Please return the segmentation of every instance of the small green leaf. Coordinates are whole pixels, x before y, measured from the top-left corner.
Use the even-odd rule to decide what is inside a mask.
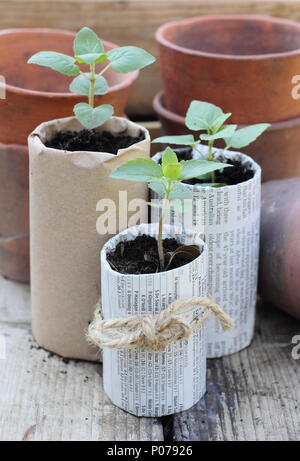
[[[108,51],[108,58],[111,62],[111,67],[115,72],[122,73],[127,73],[139,69],[143,68],[155,62],[155,58],[150,54],[141,48],[133,46],[125,46],[123,47],[115,48]]]
[[[174,164],[169,164],[164,167],[163,168],[163,172],[165,177],[174,181],[177,180],[183,168],[183,166],[179,163],[172,163]]]
[[[104,47],[100,39],[94,31],[87,27],[83,27],[76,35],[74,42],[74,56],[78,56],[90,54],[102,54],[104,51]]]
[[[105,53],[85,53],[87,54],[77,55],[75,56],[76,60],[80,63],[85,64],[91,65],[90,64],[103,62],[103,61],[107,60],[107,54]]]
[[[237,125],[224,125],[224,126],[221,130],[216,133],[211,135],[203,134],[200,135],[200,139],[206,141],[219,139],[223,139],[226,137],[232,137],[236,129]]]
[[[219,130],[227,119],[233,114],[231,113],[221,114],[213,123],[213,125],[212,129],[214,133],[218,131],[220,131]]]
[[[89,129],[95,128],[101,125],[111,118],[113,114],[114,110],[112,106],[106,104],[93,108],[87,103],[79,103],[74,106],[74,112],[77,118],[83,126]]]
[[[169,164],[174,164],[178,163],[178,159],[176,153],[169,147],[167,147],[163,153],[162,158],[162,168],[166,167]]]
[[[219,162],[216,162],[204,160],[188,160],[190,161],[185,161],[179,162],[183,165],[183,169],[180,175],[179,179],[182,180],[192,179],[205,174],[213,171],[222,169],[226,167],[233,166]]]
[[[89,74],[85,74],[87,75],[80,75],[75,78],[71,83],[69,88],[71,92],[75,93],[76,94],[88,96],[89,95],[91,83],[89,79]],[[109,89],[108,86],[107,82],[105,78],[101,76],[102,77],[98,77],[95,81],[95,87],[94,94],[97,95],[102,95],[107,93]]]
[[[164,198],[166,194],[165,191],[165,190],[161,182],[150,182],[148,185],[149,188],[156,193],[159,197]]]
[[[187,187],[180,183],[176,185],[176,186],[173,190],[170,195],[170,199],[187,199],[192,197],[192,191]]]
[[[43,51],[35,54],[28,60],[28,64],[36,64],[42,66],[44,66],[68,76],[74,76],[79,74],[80,70],[78,66],[74,64],[75,60],[74,58],[64,54],[56,52],[48,51]]]
[[[221,109],[213,104],[196,100],[192,101],[187,112],[185,121],[186,125],[189,129],[197,131],[202,130],[206,130],[211,129],[218,118],[224,114]]]
[[[260,136],[271,124],[265,123],[260,123],[262,124],[257,124],[242,128],[238,130],[230,137],[225,137],[226,146],[236,148],[238,149],[247,146]]]
[[[130,160],[120,166],[110,174],[111,178],[128,180],[133,181],[149,182],[151,183],[155,181],[160,181],[163,176],[162,166],[150,158],[138,158],[133,160]]]
[[[209,182],[205,183],[200,183],[194,184],[197,186],[201,186],[205,187],[210,186],[208,187],[213,187],[217,188],[226,186],[226,184],[224,183],[214,183]]]
[[[165,136],[159,137],[153,140],[152,143],[162,143],[178,145],[191,146],[195,144],[196,144],[196,140],[195,140],[193,135],[179,135],[177,136]]]

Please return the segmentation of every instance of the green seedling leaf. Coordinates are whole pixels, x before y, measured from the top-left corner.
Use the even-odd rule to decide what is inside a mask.
[[[81,95],[89,96],[87,95],[89,95],[91,83],[89,79],[89,74],[88,73],[86,77],[85,75],[80,75],[75,78],[71,83],[69,88],[71,92]],[[108,86],[107,82],[105,78],[101,76],[102,77],[98,77],[95,81],[95,89],[94,94],[97,95],[102,95],[107,93],[109,89]]]
[[[183,245],[179,247],[174,251],[175,252],[170,253],[170,258],[166,269],[168,269],[170,266],[175,257],[180,256],[178,257],[184,258],[190,261],[192,261],[197,258],[200,254],[200,251],[198,247],[194,245]]]
[[[162,158],[162,167],[163,169],[170,164],[178,164],[178,159],[176,153],[169,147],[167,147],[163,153]]]
[[[114,112],[113,106],[106,104],[93,108],[87,103],[79,103],[74,106],[74,112],[77,118],[83,126],[89,129],[95,128],[101,125],[111,118]]]
[[[185,121],[186,125],[189,129],[197,131],[202,130],[206,130],[211,129],[218,118],[224,114],[221,109],[213,104],[196,100],[192,101],[187,112]]]
[[[142,49],[138,47],[132,46],[125,46],[123,47],[115,48],[107,52],[108,58],[111,62],[111,67],[115,72],[122,73],[127,73],[139,69],[143,68],[153,63],[156,59],[149,53]]]
[[[116,179],[122,179],[131,181],[135,181],[148,182],[152,183],[155,181],[160,181],[163,175],[162,167],[152,159],[136,158],[138,159],[131,160],[121,165],[115,170],[110,174],[110,177]]]
[[[219,130],[227,119],[233,114],[231,113],[221,114],[214,122],[213,125],[212,130],[214,133],[218,131],[220,131]]]
[[[236,129],[237,125],[225,125],[221,130],[216,133],[211,135],[203,134],[200,135],[200,139],[202,140],[209,141],[219,139],[223,139],[226,137],[232,137]]]
[[[206,186],[218,188],[219,187],[223,187],[227,185],[223,183],[212,183],[208,182],[206,183],[198,183],[194,185],[199,186],[201,186],[208,187]]]
[[[262,124],[257,124],[246,127],[238,130],[230,137],[226,137],[225,140],[227,148],[231,147],[239,149],[248,145],[258,138],[271,124],[265,123],[260,123]]]
[[[106,53],[85,53],[87,54],[78,55],[76,56],[76,60],[80,63],[89,65],[95,63],[95,64],[100,63],[106,61],[108,56],[107,55]]]
[[[159,197],[164,198],[166,193],[164,188],[161,182],[150,182],[148,185],[149,188],[156,193]]]
[[[201,176],[207,173],[217,170],[224,169],[222,168],[233,166],[219,162],[216,162],[199,159],[200,160],[192,160],[179,162],[183,165],[183,169],[179,177],[179,180],[185,180],[190,179]]]
[[[170,195],[170,199],[188,199],[192,197],[192,191],[187,187],[179,183],[176,186],[173,190]]]
[[[152,143],[161,143],[179,145],[188,146],[192,146],[194,145],[198,142],[195,140],[193,135],[179,135],[177,136],[165,136],[159,137],[153,140]]]
[[[76,35],[74,42],[74,53],[75,57],[85,55],[96,54],[101,55],[104,51],[104,47],[100,39],[96,33],[87,27],[83,27]]]
[[[35,54],[28,60],[28,64],[35,64],[46,67],[50,68],[61,73],[68,76],[74,76],[79,74],[80,68],[74,63],[76,62],[74,58],[64,54],[56,52],[48,51],[43,51]]]
[[[163,172],[165,177],[174,181],[177,180],[183,168],[183,166],[179,163],[172,163],[174,164],[169,164],[164,167],[163,168]]]

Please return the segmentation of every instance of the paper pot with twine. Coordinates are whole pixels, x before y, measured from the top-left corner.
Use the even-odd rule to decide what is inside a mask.
[[[168,271],[149,274],[133,275],[116,272],[107,261],[107,254],[115,249],[119,242],[134,240],[136,236],[145,234],[157,237],[157,224],[130,227],[112,238],[105,244],[101,252],[102,315],[97,305],[93,323],[89,327],[88,337],[89,341],[103,348],[103,378],[105,391],[114,404],[130,413],[140,416],[157,417],[174,413],[190,408],[202,397],[206,389],[206,331],[205,322],[208,312],[212,311],[221,321],[225,329],[232,326],[231,321],[214,302],[207,299],[207,248],[196,231],[175,235],[170,226],[164,226],[164,238],[176,237],[180,243],[197,245],[202,253],[188,264]]]
[[[106,209],[99,205],[100,199],[109,199],[117,211],[116,222],[116,232],[120,231],[118,222],[119,198],[119,191],[126,191],[128,204],[134,198],[144,199],[144,204],[141,209],[142,221],[147,221],[147,207],[146,202],[148,195],[147,186],[142,183],[131,183],[109,179],[109,174],[122,163],[137,157],[149,157],[150,139],[148,131],[142,127],[123,118],[113,117],[98,129],[116,134],[136,136],[143,132],[145,139],[125,149],[120,149],[116,155],[104,152],[70,152],[46,147],[45,143],[58,131],[78,131],[83,128],[73,116],[44,123],[37,127],[29,137],[30,173],[31,286],[33,334],[39,345],[64,357],[91,360],[97,360],[97,351],[85,341],[85,331],[93,316],[93,307],[99,298],[99,250],[110,236],[97,234],[96,223],[101,211]]]
[[[201,234],[208,247],[208,293],[224,310],[234,321],[235,327],[229,331],[222,331],[218,322],[213,318],[208,321],[207,352],[207,358],[219,357],[237,352],[249,345],[253,337],[254,330],[257,289],[260,213],[261,175],[261,168],[251,158],[238,152],[214,149],[214,159],[219,162],[224,157],[230,159],[240,160],[242,164],[253,172],[253,178],[239,184],[220,187],[205,186],[184,184],[191,192],[192,204],[188,223],[178,211],[171,212],[168,223],[192,227]],[[153,222],[157,221],[157,209],[153,207],[152,218]],[[207,147],[200,145],[203,157],[207,156]],[[159,161],[163,153],[157,153],[152,159]]]

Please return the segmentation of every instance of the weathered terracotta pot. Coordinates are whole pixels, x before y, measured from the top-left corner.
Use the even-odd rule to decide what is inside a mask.
[[[294,316],[300,319],[300,241],[299,237],[300,233],[300,178],[294,178],[285,180],[271,181],[263,185],[262,192],[261,241],[260,261],[259,284],[259,292],[264,301],[270,302]]]
[[[195,99],[208,101],[221,106],[224,112],[233,112],[232,123],[244,124],[280,121],[300,115],[300,102],[291,97],[291,78],[299,73],[300,63],[300,23],[289,20],[265,16],[247,15],[214,15],[198,17],[181,21],[167,23],[160,27],[156,34],[160,52],[160,63],[165,91],[166,107],[177,114],[184,115],[191,101]]]
[[[27,147],[18,145],[8,145],[0,144],[0,251],[0,274],[12,279],[25,282],[29,282],[29,236],[28,211],[29,205],[28,201],[29,192],[28,155],[28,151]]]
[[[73,42],[76,33],[62,30],[48,29],[24,29],[4,30],[0,32],[0,74],[6,78],[6,100],[0,100],[0,142],[9,143],[26,144],[28,135],[36,126],[45,121],[67,116],[73,115],[73,106],[79,102],[86,101],[85,97],[70,93],[68,89],[71,79],[47,68],[27,64],[28,57],[41,50],[49,50],[72,54]],[[108,70],[106,75],[110,88],[109,92],[105,95],[96,97],[96,104],[108,103],[114,106],[116,115],[123,115],[127,100],[132,84],[138,76],[139,72],[137,71],[126,74],[118,74]],[[111,49],[117,45],[104,41],[105,49]]]
[[[300,176],[300,116],[295,118],[283,121],[272,123],[268,130],[263,133],[255,142],[243,149],[246,154],[251,156],[262,168],[262,181]],[[185,125],[185,118],[165,108],[164,103],[164,92],[160,91],[155,97],[153,102],[153,106],[162,124],[163,129],[166,134],[173,135],[191,133]],[[216,147],[220,147],[223,145],[217,142]]]

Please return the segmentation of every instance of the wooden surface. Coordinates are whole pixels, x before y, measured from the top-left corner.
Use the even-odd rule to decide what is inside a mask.
[[[271,307],[260,307],[258,311],[257,328],[255,339],[251,346],[240,353],[228,357],[208,361],[208,393],[192,410],[161,420],[146,418],[139,419],[114,407],[103,393],[101,365],[79,361],[64,360],[39,348],[30,334],[30,296],[28,286],[0,278],[0,340],[4,338],[6,343],[6,359],[0,359],[0,440],[107,440],[111,441],[130,440],[176,441],[211,440],[300,440],[300,361],[292,358],[292,337],[300,333],[300,322]]]
[[[155,31],[160,25],[168,21],[177,20],[205,14],[248,14],[263,14],[300,20],[300,0],[162,0],[20,0],[0,0],[0,28],[23,27],[47,27],[77,30],[86,25],[95,29],[101,37],[121,45],[135,45],[143,47],[154,54],[158,54],[154,37]],[[152,98],[161,86],[158,63],[146,69],[142,70],[140,80],[135,84],[129,106],[128,113],[146,115],[152,113]]]

